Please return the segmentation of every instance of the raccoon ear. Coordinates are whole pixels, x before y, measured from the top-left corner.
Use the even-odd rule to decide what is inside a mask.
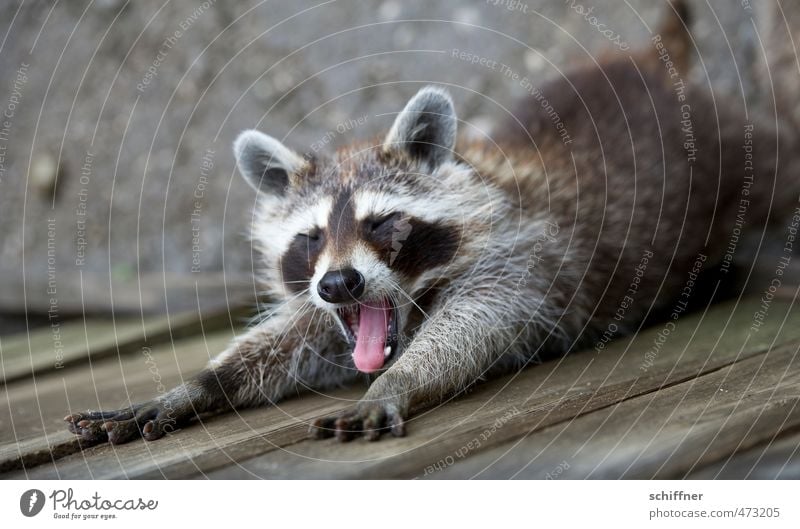
[[[407,104],[397,117],[384,142],[383,151],[402,151],[435,167],[452,157],[456,139],[457,122],[452,99],[446,91],[432,85],[421,89]]]
[[[258,192],[282,195],[290,183],[292,175],[301,170],[305,162],[301,157],[285,146],[279,140],[255,130],[248,130],[241,133],[234,142],[233,148],[238,167],[246,181]]]

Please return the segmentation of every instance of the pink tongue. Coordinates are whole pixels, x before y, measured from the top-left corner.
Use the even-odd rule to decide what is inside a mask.
[[[367,373],[374,372],[383,366],[385,358],[384,352],[387,335],[387,327],[389,323],[391,306],[384,300],[379,303],[373,303],[369,306],[363,303],[360,307],[360,313],[359,326],[355,348],[353,352],[353,359],[358,370]]]

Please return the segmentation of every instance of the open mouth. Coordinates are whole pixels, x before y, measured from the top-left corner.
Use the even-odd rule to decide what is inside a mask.
[[[375,372],[383,367],[385,363],[397,349],[398,342],[397,327],[397,310],[388,298],[358,303],[337,309],[340,325],[349,343],[354,344],[353,359],[358,370],[365,373]]]

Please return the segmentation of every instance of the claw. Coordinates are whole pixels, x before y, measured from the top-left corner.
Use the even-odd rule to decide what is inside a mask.
[[[323,439],[334,436],[339,442],[350,442],[355,436],[363,435],[367,441],[378,441],[384,432],[389,432],[396,437],[401,437],[405,435],[404,421],[401,415],[395,411],[395,408],[375,403],[359,407],[354,410],[344,411],[332,417],[319,418],[313,421],[310,427],[310,433],[314,439]]]
[[[394,437],[401,437],[405,436],[405,424],[403,418],[399,414],[395,414],[392,418],[390,426],[390,431]]]
[[[165,413],[164,409],[151,403],[137,405],[123,410],[75,413],[68,415],[63,419],[67,422],[67,429],[77,435],[84,441],[94,444],[107,441],[113,444],[119,444],[143,437],[149,441],[160,438],[168,431],[166,425],[174,423],[175,419],[171,417],[164,417]]]
[[[335,430],[334,426],[335,418],[328,417],[326,418],[318,418],[313,421],[309,431],[315,439],[323,439],[335,436]]]
[[[361,418],[354,415],[349,415],[337,419],[335,423],[336,437],[340,442],[350,442],[361,429]]]

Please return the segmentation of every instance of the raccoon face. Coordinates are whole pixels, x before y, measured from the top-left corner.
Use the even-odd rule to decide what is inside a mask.
[[[383,369],[390,358],[397,356],[408,331],[403,325],[422,292],[434,277],[443,277],[461,245],[464,178],[470,178],[470,169],[454,161],[453,150],[456,138],[456,119],[451,98],[438,88],[423,88],[397,117],[387,136],[381,141],[355,145],[341,149],[329,159],[300,157],[275,139],[256,131],[243,132],[233,144],[239,168],[247,181],[259,194],[260,204],[253,237],[265,256],[268,279],[279,293],[300,298],[331,314],[352,349],[355,366],[364,373]]]

